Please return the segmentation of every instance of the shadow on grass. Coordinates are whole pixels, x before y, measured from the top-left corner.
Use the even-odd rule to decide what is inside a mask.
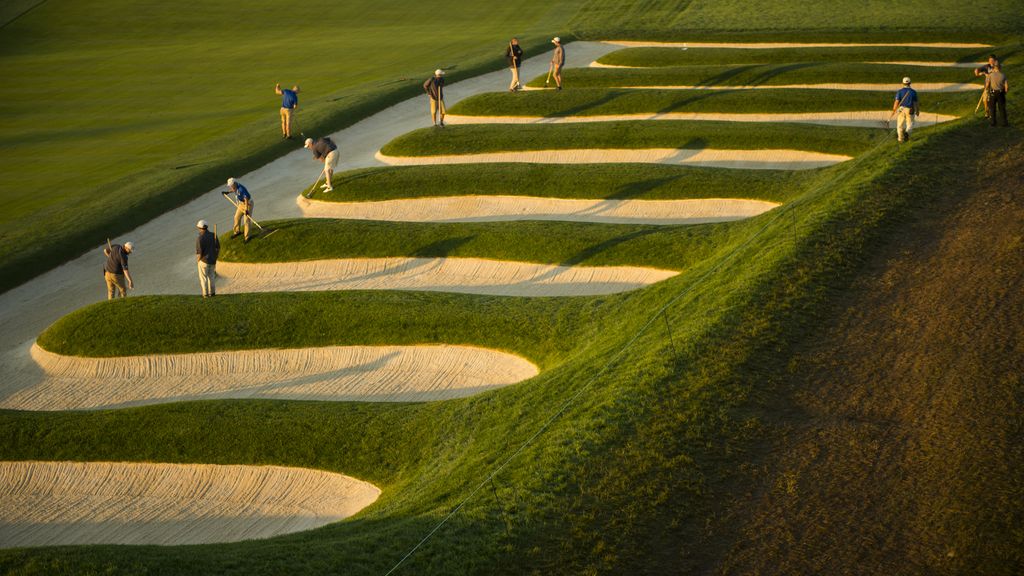
[[[577,254],[564,261],[559,263],[559,266],[572,266],[581,264],[601,253],[627,242],[663,231],[657,228],[651,227],[614,237],[588,247]]]
[[[442,257],[446,257],[460,247],[473,240],[476,236],[466,236],[462,237],[449,238],[437,241],[422,247],[413,252],[412,256],[421,258]]]
[[[609,200],[623,200],[636,198],[644,195],[662,186],[678,180],[684,176],[681,175],[642,180],[627,183],[617,189],[605,198]]]

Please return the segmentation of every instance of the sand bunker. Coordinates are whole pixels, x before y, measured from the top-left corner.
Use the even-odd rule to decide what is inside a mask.
[[[759,215],[779,205],[771,202],[743,199],[625,200],[603,199],[570,199],[516,196],[470,196],[407,199],[367,202],[334,202],[312,201],[300,195],[296,201],[306,217],[412,222],[451,222],[545,220],[622,224],[653,224],[664,225],[713,223],[737,220]]]
[[[473,116],[451,115],[446,116],[446,122],[452,125],[481,124],[549,124],[626,121],[671,120],[700,121],[804,123],[808,124],[859,127],[889,128],[890,111],[877,111],[826,112],[814,113],[688,113],[650,113],[607,115],[551,117],[527,116]],[[915,120],[915,125],[922,126],[955,120],[956,116],[924,113]]]
[[[801,84],[773,85],[764,84],[756,85],[646,85],[604,86],[605,88],[647,90],[733,90],[772,89],[810,89],[833,90],[862,91],[890,91],[895,93],[901,86],[890,82],[873,84],[865,83],[845,83]],[[913,88],[919,92],[959,92],[980,90],[984,87],[979,83],[914,83]],[[552,90],[552,87],[526,87],[525,90]]]
[[[467,346],[428,345],[418,346],[351,346],[296,349],[277,349],[101,358],[60,356],[33,345],[30,355],[44,375],[22,385],[0,402],[0,408],[31,410],[64,410],[106,408],[202,399],[257,398],[335,401],[425,401],[463,397],[526,380],[538,374],[537,366],[522,358],[508,353]]]
[[[401,258],[395,257],[328,260],[266,264],[218,263],[218,272],[227,279],[224,292],[251,292],[329,290],[420,290],[508,296],[578,296],[611,294],[639,288],[675,276],[678,272],[651,268],[620,266],[595,267],[581,266],[564,266],[467,258]]]
[[[911,66],[934,67],[973,68],[975,68],[982,64],[957,62],[920,61],[872,61],[863,63],[872,64]],[[656,69],[663,68],[666,66],[639,66],[623,65],[605,64],[598,61],[593,61],[587,66],[593,68],[622,69]]]
[[[851,156],[782,149],[740,150],[710,149],[581,149],[559,150],[517,151],[456,155],[418,156],[388,156],[378,151],[376,158],[385,164],[402,166],[437,164],[501,163],[533,163],[566,164],[601,163],[653,163],[727,168],[800,170],[824,167],[850,160]]]
[[[0,548],[12,547],[99,544],[137,544],[175,545],[238,541],[264,538],[316,528],[351,516],[375,501],[381,491],[369,483],[338,474],[308,469],[264,466],[155,464],[141,463],[0,462]]]
[[[662,42],[617,40],[619,41],[604,41],[605,44],[630,47],[666,47],[689,48],[726,48],[749,49],[800,48],[823,47],[870,47],[874,46],[887,47],[964,48],[990,48],[990,44],[964,43],[733,43],[711,42]]]

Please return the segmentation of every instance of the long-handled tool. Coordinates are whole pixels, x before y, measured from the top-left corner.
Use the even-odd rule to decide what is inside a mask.
[[[545,88],[549,85],[551,78],[553,70],[553,62],[549,63],[549,68],[547,76],[545,83]]]
[[[983,103],[985,103],[987,95],[987,90],[983,89],[974,113],[977,114],[981,107]]]
[[[246,212],[245,216],[248,220],[254,224],[259,228],[261,232],[265,232],[265,229]],[[238,210],[239,204],[233,200],[226,194],[221,195]]]
[[[306,198],[311,198],[313,194],[316,190],[321,178],[325,175],[325,170],[322,170],[310,191],[306,196]]]

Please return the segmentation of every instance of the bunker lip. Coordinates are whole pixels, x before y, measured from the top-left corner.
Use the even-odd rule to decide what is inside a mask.
[[[667,47],[690,48],[734,48],[757,49],[794,48],[854,47],[912,47],[935,48],[992,48],[991,44],[969,43],[739,43],[717,42],[664,42],[617,40],[605,40],[603,44],[631,47]]]
[[[495,163],[580,164],[593,163],[652,163],[745,169],[764,169],[799,170],[826,167],[852,159],[850,156],[785,149],[731,150],[727,149],[695,149],[649,148],[645,149],[558,149],[427,156],[391,156],[378,151],[375,157],[384,164],[400,166],[442,164]]]
[[[314,290],[412,290],[527,297],[607,295],[641,288],[677,275],[677,271],[631,266],[567,266],[471,258],[430,258],[393,257],[389,258],[361,258],[272,263],[254,263],[218,262],[218,271],[225,279],[225,292],[307,291]]]
[[[231,542],[264,538],[313,529],[348,518],[376,501],[381,491],[370,483],[337,473],[301,468],[273,466],[91,462],[6,462],[0,462],[0,523],[5,527],[0,537],[0,548],[93,544],[176,545]]]
[[[30,352],[35,368],[10,375],[4,383],[5,393],[0,408],[27,410],[70,410],[112,408],[205,399],[267,398],[330,401],[367,401],[390,402],[427,401],[464,397],[521,382],[539,374],[538,366],[517,355],[473,346],[434,344],[395,346],[338,346],[291,349],[267,349],[94,358],[68,356],[52,353],[33,343]]]
[[[475,195],[387,200],[362,202],[343,202],[310,200],[300,195],[296,200],[305,217],[410,222],[473,222],[527,220],[549,220],[614,224],[645,224],[664,225],[697,224],[732,221],[755,216],[777,207],[777,203],[758,200],[725,198],[661,200],[575,199],[496,195]]]
[[[608,86],[593,86],[602,88],[640,90],[733,90],[780,89],[811,89],[861,91],[895,91],[899,88],[899,84],[889,83],[851,83],[801,84],[772,85],[768,84],[750,85],[630,85]],[[983,85],[976,83],[914,83],[913,88],[920,92],[963,92],[983,89]],[[538,87],[526,86],[523,90],[530,91],[552,89],[549,87]]]
[[[875,111],[824,112],[808,113],[746,113],[680,112],[567,116],[534,116],[446,115],[446,121],[452,125],[485,124],[550,124],[625,121],[652,121],[665,120],[746,122],[767,123],[773,122],[784,123],[798,123],[837,126],[889,128],[887,121],[890,115],[889,110]],[[956,116],[925,113],[914,121],[918,125],[928,125],[955,120]]]
[[[935,67],[966,68],[975,68],[982,65],[982,63],[978,63],[938,61],[866,61],[862,62],[868,64],[891,65]],[[624,65],[606,64],[595,60],[587,65],[591,68],[624,69],[645,69],[650,70],[662,68],[668,66],[638,66]]]

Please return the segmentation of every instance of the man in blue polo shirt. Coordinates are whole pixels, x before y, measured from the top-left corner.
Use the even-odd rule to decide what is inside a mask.
[[[896,94],[893,106],[893,111],[897,116],[897,134],[899,143],[909,140],[913,124],[913,117],[919,115],[919,104],[917,94],[915,90],[911,88],[911,80],[908,76],[903,79],[903,86]]]
[[[297,95],[300,90],[297,84],[290,89],[282,89],[280,83],[277,83],[275,87],[275,93],[282,96],[282,103],[280,111],[281,121],[281,126],[283,138],[287,139],[291,139],[291,130],[293,117],[298,105],[298,99]]]
[[[240,235],[244,228],[244,242],[248,243],[250,234],[250,223],[253,207],[253,201],[249,192],[244,186],[233,178],[227,180],[228,191],[222,192],[225,196],[234,193],[236,209],[233,222],[234,223],[233,230],[232,239]]]

